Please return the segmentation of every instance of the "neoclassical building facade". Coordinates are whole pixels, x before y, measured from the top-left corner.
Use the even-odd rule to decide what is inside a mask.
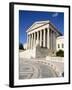
[[[55,54],[57,50],[56,51],[57,47],[56,48],[57,44],[56,46],[57,39],[56,41],[57,37],[62,36],[62,35],[58,29],[53,25],[55,24],[52,24],[49,20],[47,21],[38,21],[33,24],[26,32],[27,32],[27,44],[26,45],[28,46],[25,46],[27,50],[23,53],[24,56],[29,55],[27,57],[39,58],[40,57],[45,57],[49,55],[52,56],[54,54],[55,56]]]
[[[59,36],[61,37],[57,37],[56,42],[56,49],[57,51],[62,50],[64,51],[64,36]]]
[[[35,22],[27,31],[27,39],[28,47],[27,45],[28,49],[33,49],[31,48],[35,47],[36,44],[39,44],[41,48],[42,47],[43,47],[54,50],[56,49],[56,39],[57,37],[62,35],[56,27],[49,21],[37,21],[39,22]]]

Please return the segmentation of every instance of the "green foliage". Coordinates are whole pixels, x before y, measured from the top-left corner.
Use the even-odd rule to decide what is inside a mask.
[[[19,47],[19,49],[24,50],[23,46],[20,42]]]
[[[62,74],[63,78],[64,76],[64,71]]]
[[[60,50],[56,52],[56,56],[63,57],[64,57],[64,51],[62,50]]]

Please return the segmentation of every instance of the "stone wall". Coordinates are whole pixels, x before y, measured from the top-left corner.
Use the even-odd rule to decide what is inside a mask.
[[[33,49],[29,49],[25,51],[20,52],[19,54],[21,58],[35,58],[36,56],[36,52],[35,54],[36,50],[35,48]]]
[[[64,71],[64,57],[51,57],[47,56],[46,58],[46,62],[50,63],[50,66],[57,72],[58,76],[62,76],[62,74]]]

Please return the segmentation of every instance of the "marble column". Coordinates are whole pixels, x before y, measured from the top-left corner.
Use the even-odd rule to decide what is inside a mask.
[[[28,40],[27,38],[28,41],[26,42],[28,43],[27,46],[28,50],[30,47],[30,35],[27,36]]]
[[[42,30],[40,30],[40,46],[42,46]]]
[[[49,48],[50,40],[49,33],[49,29],[47,29],[47,47],[49,50],[50,46]]]
[[[29,46],[29,35],[27,33],[27,49]]]
[[[52,31],[52,51],[54,48],[54,31]]]
[[[45,32],[45,28],[43,31],[43,47],[45,47],[45,42],[46,44],[45,40],[45,37],[46,33]]]
[[[52,30],[50,28],[50,49],[52,49]]]
[[[53,30],[51,34],[52,39],[51,40],[51,44],[52,48],[51,48],[53,51]]]
[[[34,31],[34,43],[33,41],[35,47],[35,43],[36,41],[35,38],[36,40],[36,35]]]
[[[31,44],[31,48],[33,48],[33,34],[32,32],[32,37]]]
[[[32,33],[30,36],[30,48],[32,48]]]
[[[51,49],[53,49],[53,31],[51,29]]]
[[[37,32],[37,42],[36,42],[38,45],[39,41],[39,32]]]
[[[56,50],[56,34],[57,33],[53,32],[53,49]]]
[[[29,36],[29,48],[31,48],[31,33]]]

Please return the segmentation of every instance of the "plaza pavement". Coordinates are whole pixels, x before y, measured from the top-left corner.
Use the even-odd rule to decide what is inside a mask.
[[[31,79],[31,78],[50,78],[50,77],[59,77],[59,73],[60,71],[59,70],[58,71],[56,69],[57,69],[57,67],[61,68],[63,70],[63,64],[62,63],[55,62],[53,61],[52,62],[50,60],[45,60],[45,58],[43,58],[42,59],[40,58],[40,59],[27,59],[27,58],[20,58],[20,60],[19,60],[19,79]],[[56,66],[58,66],[56,67]],[[59,72],[58,71],[59,71]]]

